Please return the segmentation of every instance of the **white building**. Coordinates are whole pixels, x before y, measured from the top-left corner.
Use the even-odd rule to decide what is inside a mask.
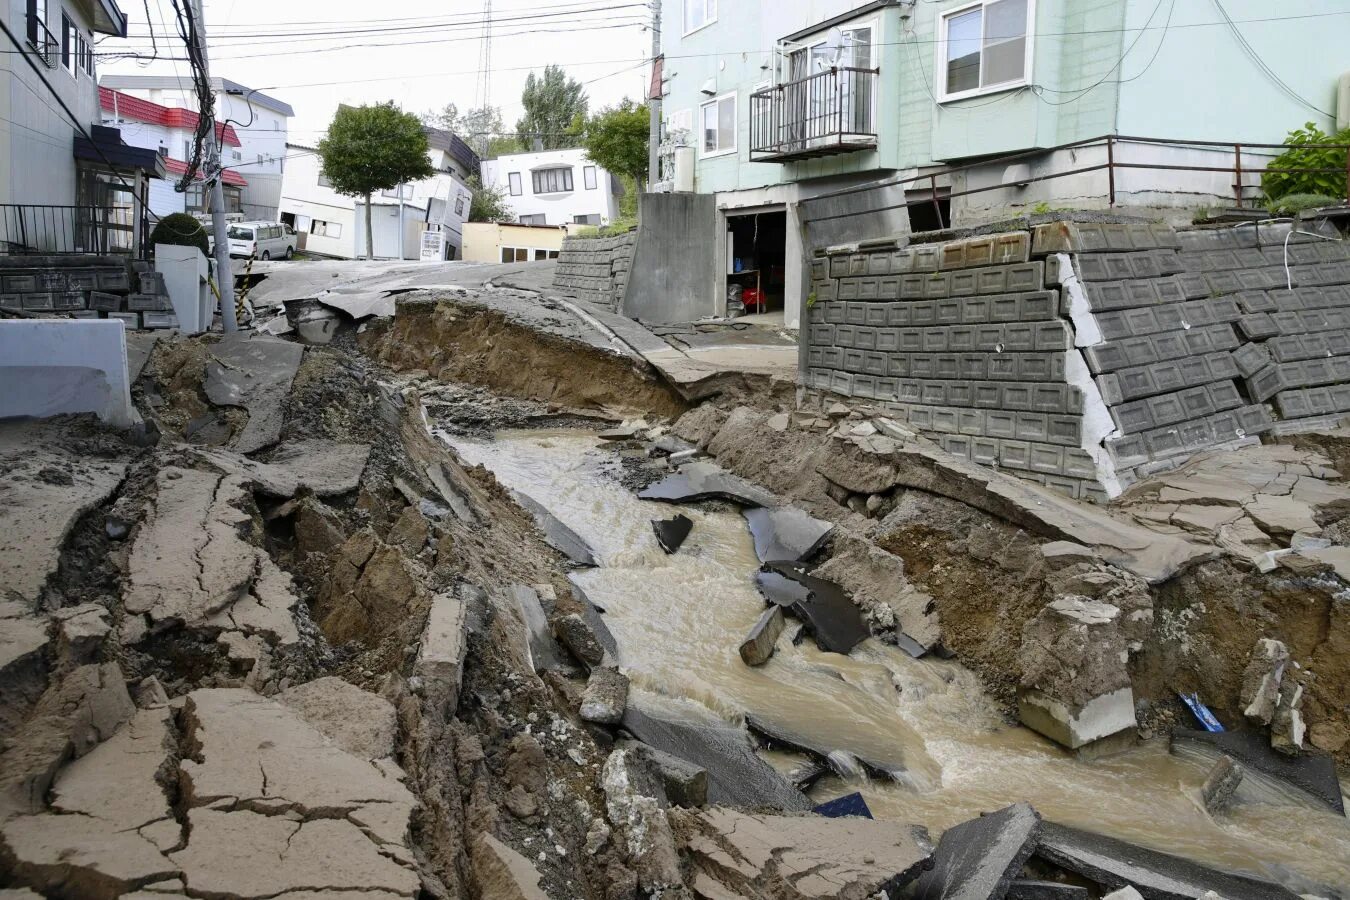
[[[580,148],[504,155],[482,162],[482,183],[501,188],[519,223],[529,225],[607,225],[618,219],[618,200],[624,192],[617,179],[587,158],[585,150]]]
[[[283,182],[289,119],[294,115],[293,107],[283,101],[224,78],[213,77],[211,81],[216,97],[215,113],[218,121],[232,126],[239,143],[225,146],[222,161],[227,169],[238,173],[246,183],[242,190],[240,212],[249,220],[276,221]],[[110,75],[101,77],[100,85],[173,109],[194,110],[197,102],[188,76]]]

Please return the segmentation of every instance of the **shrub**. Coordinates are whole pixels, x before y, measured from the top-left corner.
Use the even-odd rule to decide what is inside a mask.
[[[185,213],[174,213],[162,218],[156,225],[151,234],[151,243],[181,246],[196,246],[205,257],[210,255],[208,236],[204,227],[193,217]]]
[[[1305,194],[1299,193],[1285,195],[1277,200],[1271,202],[1269,209],[1274,215],[1291,216],[1306,210],[1344,204],[1345,198],[1319,194]]]
[[[1291,131],[1284,143],[1294,146],[1268,164],[1268,170],[1287,168],[1309,168],[1334,170],[1325,172],[1287,172],[1269,171],[1262,177],[1262,186],[1268,201],[1277,201],[1291,194],[1319,195],[1345,199],[1347,190],[1347,150],[1343,148],[1317,148],[1300,146],[1312,144],[1350,144],[1350,128],[1329,136],[1310,121],[1303,128]]]

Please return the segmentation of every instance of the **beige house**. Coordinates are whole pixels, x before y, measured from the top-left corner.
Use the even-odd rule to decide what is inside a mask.
[[[568,230],[565,226],[500,223],[466,222],[463,227],[463,259],[467,262],[500,263],[538,261],[557,258]]]

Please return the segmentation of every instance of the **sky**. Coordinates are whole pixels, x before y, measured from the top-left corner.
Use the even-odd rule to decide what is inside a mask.
[[[306,145],[318,141],[339,103],[358,104],[391,100],[409,112],[437,111],[451,101],[463,109],[478,105],[483,0],[449,0],[431,4],[409,0],[203,0],[211,72],[290,103],[295,109],[288,140]],[[520,95],[528,74],[554,62],[563,66],[569,75],[583,82],[594,110],[628,97],[640,100],[646,90],[651,39],[647,4],[634,0],[494,0],[489,102],[502,108],[504,127],[511,130],[521,113]],[[99,74],[189,74],[183,55],[183,42],[176,32],[172,0],[118,0],[129,19],[129,38],[103,38],[98,47],[99,54],[136,53],[140,60],[100,55]]]

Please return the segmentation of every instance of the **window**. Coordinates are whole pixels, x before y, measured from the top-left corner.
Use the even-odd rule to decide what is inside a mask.
[[[311,220],[308,233],[318,236],[332,238],[341,238],[342,228],[341,223],[334,223],[321,220]]]
[[[255,240],[255,233],[253,229],[239,226],[231,226],[227,231],[227,237],[232,240],[251,241]]]
[[[684,0],[684,34],[688,34],[716,21],[717,15],[717,0]]]
[[[509,190],[510,196],[522,196],[522,185],[520,173],[516,172],[509,173]]]
[[[597,187],[597,174],[595,166],[585,166],[583,169],[585,190],[595,190]]]
[[[62,65],[74,76],[76,70],[76,61],[78,32],[73,22],[63,12],[62,19],[61,58]]]
[[[602,224],[602,216],[599,214],[587,214],[583,215],[574,215],[574,224],[598,226]]]
[[[547,224],[545,214],[528,214],[519,216],[519,223],[523,225],[530,225],[539,226]]]
[[[701,108],[702,156],[716,156],[734,152],[736,148],[736,98],[733,93],[705,103]]]
[[[501,250],[501,260],[503,263],[522,262],[528,262],[530,257],[530,251],[526,248],[521,248],[503,247]]]
[[[232,152],[233,160],[237,162],[242,160],[242,153],[236,150]]]
[[[455,217],[461,217],[464,215],[465,199],[464,194],[457,195],[454,211]]]
[[[565,192],[573,190],[573,176],[571,167],[537,170],[532,173],[534,194]]]
[[[318,185],[324,187],[331,187],[331,181],[321,171],[318,176]]]
[[[192,157],[192,143],[188,140],[183,140],[183,155],[182,159],[185,161],[191,161]]]
[[[1029,40],[1034,0],[984,0],[976,5],[943,16],[939,52],[941,99],[949,100],[1023,84],[1027,81],[1030,57]]]
[[[47,43],[47,0],[27,0],[27,39],[32,46],[40,51],[45,61],[49,61]]]

